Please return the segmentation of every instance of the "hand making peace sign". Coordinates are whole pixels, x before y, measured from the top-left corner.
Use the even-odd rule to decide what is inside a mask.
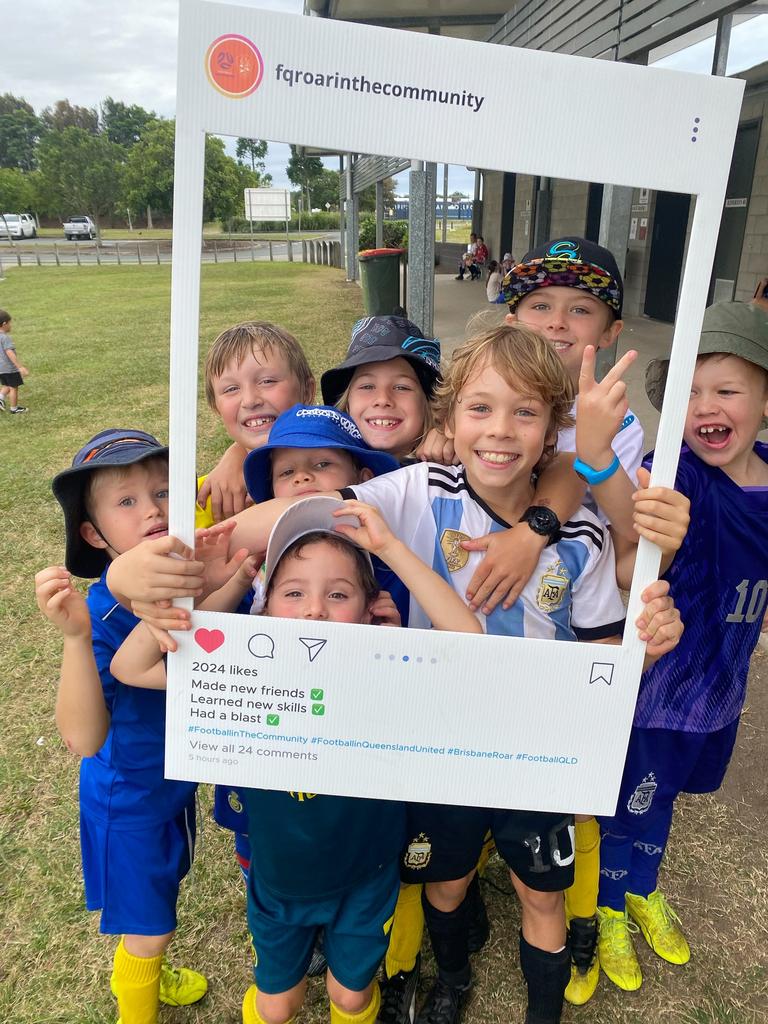
[[[613,460],[612,442],[629,410],[626,395],[627,387],[623,375],[639,354],[633,350],[628,351],[609,371],[600,382],[595,379],[596,348],[588,345],[584,351],[580,373],[576,434],[576,450],[580,459],[588,465],[597,470],[605,469]]]

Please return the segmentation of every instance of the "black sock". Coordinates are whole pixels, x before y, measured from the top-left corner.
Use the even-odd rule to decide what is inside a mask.
[[[570,949],[567,943],[564,949],[556,953],[547,952],[531,945],[526,940],[520,932],[520,959],[521,967],[528,989],[528,1005],[526,1019],[526,1024],[559,1024],[562,1012],[564,993],[570,977]]]
[[[471,980],[468,946],[468,935],[469,905],[466,897],[454,911],[443,912],[434,907],[427,899],[426,886],[422,893],[422,903],[425,919],[440,977],[449,986],[459,988],[467,987]]]

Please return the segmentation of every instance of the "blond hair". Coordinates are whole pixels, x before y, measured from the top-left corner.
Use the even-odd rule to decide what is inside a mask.
[[[435,414],[439,423],[451,423],[459,394],[469,379],[489,365],[495,369],[509,386],[527,397],[539,399],[551,410],[550,428],[557,431],[574,424],[571,410],[575,397],[573,385],[554,347],[533,330],[520,324],[516,323],[491,327],[471,337],[453,351],[450,361],[435,392]]]
[[[217,336],[207,354],[205,365],[205,394],[209,407],[216,411],[214,385],[233,361],[239,366],[249,354],[257,355],[270,351],[277,351],[283,355],[291,373],[298,381],[301,391],[301,403],[308,404],[312,401],[314,377],[302,348],[293,335],[279,325],[263,321],[247,321],[232,326]]]
[[[432,402],[427,395],[418,375],[414,369],[414,374],[419,384],[419,394],[423,396],[424,408],[423,420],[421,433],[414,439],[411,450],[406,457],[414,455],[416,451],[424,440],[429,432],[436,424],[435,414]],[[372,364],[363,364],[359,367],[356,367],[347,385],[335,405],[337,409],[350,415],[349,406],[349,399],[355,375],[358,369],[363,370],[369,369]]]

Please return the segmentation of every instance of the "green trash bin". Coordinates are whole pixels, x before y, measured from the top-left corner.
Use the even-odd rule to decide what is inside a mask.
[[[360,264],[365,312],[370,316],[391,316],[396,307],[400,305],[400,258],[406,250],[399,248],[381,248],[360,251],[358,257]]]

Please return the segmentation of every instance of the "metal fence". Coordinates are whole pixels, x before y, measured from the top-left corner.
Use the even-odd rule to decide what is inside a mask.
[[[11,243],[7,246],[0,246],[0,272],[3,266],[107,266],[167,264],[172,262],[172,242],[168,240],[134,241],[57,243]],[[340,242],[332,240],[262,241],[216,239],[204,241],[201,248],[201,262],[210,263],[253,262],[302,262],[342,268],[342,252]]]

